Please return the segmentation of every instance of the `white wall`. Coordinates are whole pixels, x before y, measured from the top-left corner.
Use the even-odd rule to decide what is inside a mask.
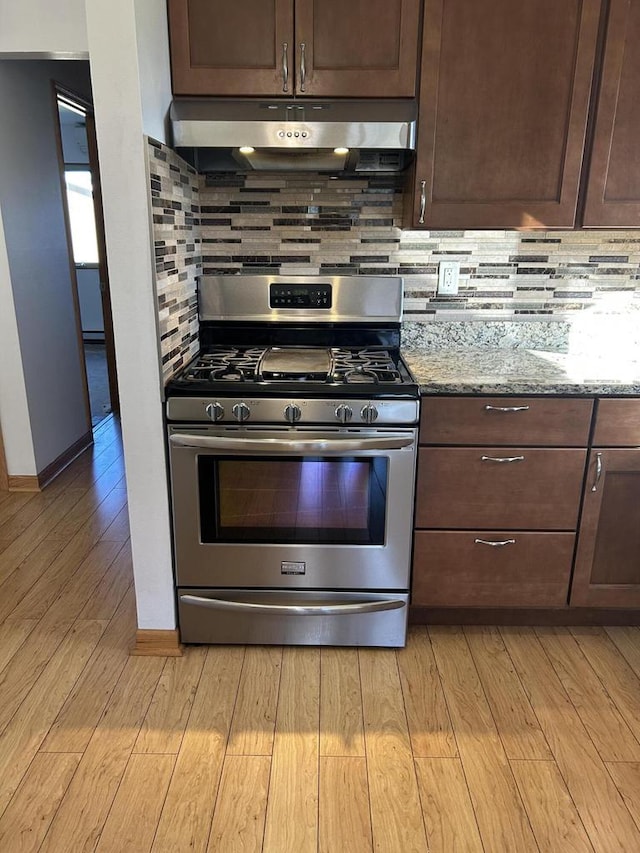
[[[37,474],[36,462],[29,420],[29,416],[17,321],[2,219],[2,212],[0,207],[0,338],[2,342],[3,354],[0,360],[0,417],[8,471],[10,475],[33,476]]]
[[[162,142],[167,142],[168,112],[172,100],[166,3],[161,0],[134,0],[143,128],[144,133]]]
[[[29,416],[30,430],[36,469],[39,473],[86,434],[90,427],[86,406],[81,352],[78,341],[56,141],[56,117],[51,82],[55,78],[83,95],[90,92],[87,62],[0,60],[0,162],[11,166],[0,170],[0,206],[3,220],[5,249],[8,260]],[[20,467],[26,460],[9,438],[6,450],[9,472],[17,474],[30,473],[31,464]],[[21,382],[17,375],[4,380],[3,387]],[[2,394],[4,410],[9,398]]]
[[[52,54],[65,55],[71,58],[87,58],[88,54],[84,0],[0,0],[0,53],[17,55],[24,54],[39,54],[48,56]]]
[[[156,308],[153,274],[149,194],[147,184],[145,131],[160,137],[171,96],[166,28],[166,8],[164,0],[86,0],[87,23],[100,163],[119,384],[139,628],[170,629],[176,626],[171,547]]]

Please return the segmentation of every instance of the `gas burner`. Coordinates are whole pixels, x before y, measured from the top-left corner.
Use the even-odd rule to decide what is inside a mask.
[[[227,346],[225,347],[213,348],[200,354],[192,365],[188,367],[184,375],[184,380],[199,382],[245,382],[256,378],[256,371],[258,362],[264,351],[264,348]]]
[[[211,382],[224,381],[238,381],[243,382],[246,378],[245,373],[240,369],[234,366],[228,365],[210,371],[209,378]]]
[[[342,381],[348,384],[355,383],[371,382],[375,384],[379,382],[378,372],[370,369],[364,365],[360,365],[347,370],[342,376]]]
[[[399,384],[403,382],[393,354],[387,349],[377,349],[367,348],[359,350],[349,350],[336,348],[332,350],[333,356],[333,368],[330,380],[337,384],[348,384],[370,382],[374,384]]]

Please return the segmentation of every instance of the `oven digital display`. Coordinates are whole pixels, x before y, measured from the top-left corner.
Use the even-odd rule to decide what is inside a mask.
[[[330,309],[332,305],[332,289],[330,284],[313,285],[299,284],[270,284],[270,308],[302,309]]]

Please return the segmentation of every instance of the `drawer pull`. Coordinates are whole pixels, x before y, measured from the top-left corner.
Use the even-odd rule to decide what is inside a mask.
[[[484,407],[486,411],[491,411],[507,413],[515,412],[526,411],[530,410],[530,406],[514,406],[500,407],[489,405],[488,404]]]
[[[596,471],[595,480],[591,489],[592,492],[596,492],[602,475],[603,464],[602,461],[602,453],[597,451],[596,456]]]
[[[492,457],[483,455],[481,457],[481,461],[486,461],[498,463],[510,463],[521,462],[525,460],[525,458],[523,455],[511,457]]]
[[[507,545],[516,544],[516,539],[511,539],[496,541],[490,541],[477,538],[474,540],[474,544],[478,544],[487,545],[493,547],[502,547]]]

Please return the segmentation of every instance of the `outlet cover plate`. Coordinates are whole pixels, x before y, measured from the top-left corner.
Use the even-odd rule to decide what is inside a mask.
[[[438,286],[437,291],[438,295],[457,295],[458,291],[460,268],[460,261],[441,261],[439,265]]]

